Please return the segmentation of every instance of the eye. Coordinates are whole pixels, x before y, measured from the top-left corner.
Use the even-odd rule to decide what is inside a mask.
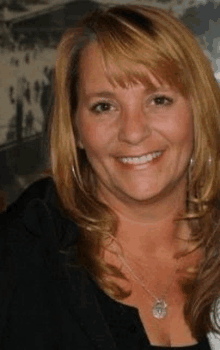
[[[167,106],[172,104],[173,102],[173,98],[170,97],[165,95],[156,95],[158,96],[154,96],[152,100],[153,104],[157,106]]]
[[[95,103],[91,108],[91,111],[94,113],[99,114],[108,112],[113,110],[114,109],[113,105],[108,102],[97,102],[99,103]]]

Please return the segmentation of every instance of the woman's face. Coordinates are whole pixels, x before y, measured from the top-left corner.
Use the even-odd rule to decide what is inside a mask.
[[[123,88],[118,85],[114,87],[107,78],[104,71],[102,57],[97,44],[93,42],[84,50],[81,61],[79,88],[79,98],[76,119],[81,142],[80,145],[84,147],[87,157],[97,176],[99,189],[103,193],[111,195],[126,203],[155,200],[165,196],[170,192],[186,186],[186,173],[193,147],[193,120],[189,104],[181,94],[167,86],[161,86],[152,75],[152,82],[156,84],[155,92],[140,83]]]

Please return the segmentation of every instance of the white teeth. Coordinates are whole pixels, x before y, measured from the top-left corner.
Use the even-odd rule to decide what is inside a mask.
[[[163,153],[160,151],[158,151],[156,152],[139,157],[127,157],[119,158],[119,159],[122,163],[133,164],[143,164],[147,163],[160,156]]]

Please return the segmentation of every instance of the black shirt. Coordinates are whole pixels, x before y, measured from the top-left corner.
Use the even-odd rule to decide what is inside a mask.
[[[0,350],[50,350],[118,350],[163,349],[163,347],[151,346],[148,338],[140,319],[137,309],[115,301],[102,291],[83,268],[73,269],[67,273],[65,268],[66,256],[60,252],[60,248],[72,246],[77,247],[76,243],[80,233],[77,225],[71,220],[67,219],[58,206],[53,181],[49,179],[44,179],[32,185],[14,204],[9,207],[7,213],[0,214]],[[189,347],[178,347],[177,350],[211,350],[206,337],[200,344]],[[77,248],[73,256],[77,263]]]
[[[116,343],[119,350],[143,350],[147,349],[158,350],[168,349],[170,347],[151,345],[142,323],[139,314],[138,309],[134,307],[126,305],[116,301],[110,297],[93,281],[93,282],[97,297],[103,313]],[[197,344],[188,346],[172,347],[173,350],[211,350],[207,337],[205,337]]]

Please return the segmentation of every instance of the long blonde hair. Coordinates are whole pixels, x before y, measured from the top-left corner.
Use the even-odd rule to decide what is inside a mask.
[[[220,255],[215,253],[219,250],[219,220],[218,197],[220,174],[219,164],[220,144],[219,140],[220,130],[219,112],[220,108],[219,86],[215,80],[210,64],[193,35],[185,26],[170,13],[158,8],[133,5],[122,5],[101,9],[84,18],[77,27],[70,29],[64,34],[57,51],[57,61],[55,69],[55,82],[54,89],[55,99],[50,125],[50,151],[52,172],[62,208],[80,227],[80,236],[78,244],[80,262],[109,294],[118,299],[126,297],[130,292],[124,291],[116,284],[108,281],[105,276],[113,275],[125,278],[120,271],[102,260],[101,252],[111,239],[116,239],[117,225],[117,218],[113,211],[96,198],[96,178],[94,172],[87,159],[85,151],[78,147],[78,135],[75,123],[75,115],[77,110],[80,57],[84,48],[93,41],[97,42],[104,58],[106,74],[111,82],[125,87],[127,83],[141,82],[145,84],[152,84],[147,73],[150,72],[159,80],[177,88],[181,94],[189,100],[194,120],[194,147],[192,164],[189,170],[188,194],[184,219],[189,221],[192,228],[192,240],[204,249],[204,256],[193,281],[184,285],[187,300],[184,311],[186,320],[190,326],[193,335],[198,339],[210,330],[218,331],[217,322],[213,323],[210,317],[210,312],[215,309],[220,290]],[[69,257],[69,266],[71,267],[72,250],[65,251]]]

